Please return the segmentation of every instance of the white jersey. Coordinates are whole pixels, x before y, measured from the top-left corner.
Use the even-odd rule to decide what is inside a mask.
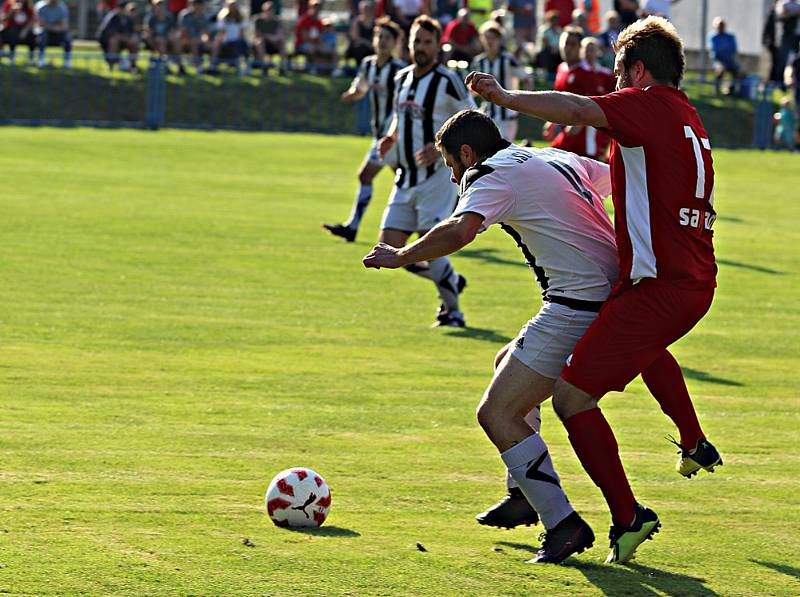
[[[444,164],[440,157],[428,168],[419,167],[413,155],[427,144],[434,143],[436,134],[447,119],[460,110],[476,108],[476,104],[467,90],[460,76],[439,63],[426,74],[419,78],[414,77],[414,66],[412,65],[400,71],[395,79],[396,89],[394,108],[398,119],[397,138],[398,167],[394,185],[400,188],[412,188],[433,175]]]
[[[513,89],[513,78],[520,78],[519,65],[515,57],[507,51],[502,51],[495,59],[491,59],[484,53],[476,56],[471,65],[471,70],[490,74],[494,76],[502,87],[509,89]],[[502,122],[518,118],[517,112],[484,100],[481,104],[480,110],[496,122]]]
[[[389,117],[392,112],[392,103],[395,92],[395,77],[398,71],[405,67],[404,63],[392,57],[382,65],[378,67],[376,55],[371,55],[364,58],[359,66],[358,72],[352,83],[352,87],[369,94],[369,99],[371,110],[371,125],[374,138],[380,138],[385,134]]]
[[[551,148],[541,149],[520,147],[503,141],[501,148],[489,158],[467,170],[461,180],[461,194],[454,215],[472,211],[484,217],[482,231],[496,222],[514,238],[541,286],[544,300],[601,302],[606,299],[618,276],[618,262],[614,229],[602,201],[612,191],[608,165],[567,152]]]

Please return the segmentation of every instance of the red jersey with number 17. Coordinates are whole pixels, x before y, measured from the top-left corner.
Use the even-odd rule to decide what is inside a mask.
[[[615,227],[620,263],[620,283],[650,278],[688,284],[692,287],[715,287],[716,274],[712,226],[716,216],[713,206],[714,172],[708,135],[696,111],[682,91],[666,85],[655,85],[644,89],[629,88],[592,98],[604,112],[609,124],[605,130],[613,140],[610,159],[613,201],[615,209]]]

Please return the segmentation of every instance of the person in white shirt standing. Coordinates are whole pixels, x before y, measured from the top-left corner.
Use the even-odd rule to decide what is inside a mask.
[[[546,538],[532,563],[557,563],[592,546],[595,536],[586,522],[574,511],[563,490],[543,439],[525,418],[552,394],[553,386],[576,343],[596,317],[618,276],[617,254],[614,230],[602,200],[612,189],[608,165],[557,149],[522,148],[503,139],[492,119],[477,110],[463,110],[449,119],[436,135],[437,146],[452,173],[452,180],[460,184],[461,196],[453,214],[415,242],[400,248],[378,243],[362,262],[369,268],[397,268],[451,254],[473,241],[476,235],[496,223],[513,238],[536,277],[543,292],[543,307],[522,329],[518,337],[497,354],[495,374],[477,410],[478,422],[499,451],[507,470],[545,525]]]

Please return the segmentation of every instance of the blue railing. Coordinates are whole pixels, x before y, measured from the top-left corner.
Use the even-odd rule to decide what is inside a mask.
[[[221,68],[220,74],[210,75],[192,71],[185,75],[171,74],[177,70],[161,59],[139,59],[139,65],[146,67],[140,72],[111,71],[100,54],[73,55],[71,70],[63,68],[59,50],[50,50],[56,65],[43,68],[27,65],[18,58],[14,65],[0,64],[0,123],[30,125],[129,127],[156,129],[163,128],[224,129],[256,131],[295,131],[363,134],[369,132],[368,105],[364,100],[352,106],[340,103],[339,98],[350,79],[311,76],[299,71],[280,77],[275,69],[264,75],[261,70],[241,75],[235,68]],[[712,83],[688,82],[685,87],[699,111],[715,147],[770,147],[772,140],[772,115],[776,109],[772,89],[752,89],[748,98],[734,98],[717,95]],[[520,138],[540,139],[542,122],[524,116],[520,121]]]

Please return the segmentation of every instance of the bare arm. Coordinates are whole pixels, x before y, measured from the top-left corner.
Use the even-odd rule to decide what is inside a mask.
[[[417,262],[431,260],[451,254],[472,242],[480,229],[484,218],[474,212],[467,212],[457,216],[451,217],[441,222],[423,236],[416,241],[402,248],[397,248],[381,243],[375,246],[369,254],[364,257],[363,263],[366,268],[389,268],[394,269]]]
[[[491,74],[472,72],[467,76],[466,83],[471,90],[489,101],[501,106],[555,123],[569,125],[587,125],[599,128],[609,126],[603,110],[593,101],[586,97],[564,92],[546,91],[534,92],[503,89]]]

